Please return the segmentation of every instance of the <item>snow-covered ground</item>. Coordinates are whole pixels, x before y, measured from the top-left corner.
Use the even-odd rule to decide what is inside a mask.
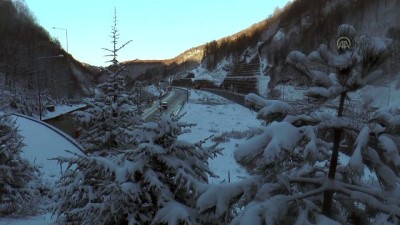
[[[146,91],[155,96],[160,96],[165,94],[165,91],[159,88],[154,85],[150,85],[150,86],[145,87],[145,91]]]
[[[181,121],[198,124],[191,129],[191,133],[186,133],[180,136],[181,139],[192,142],[196,142],[212,135],[218,139],[225,139],[225,142],[221,142],[219,147],[225,148],[222,155],[210,161],[210,168],[221,178],[211,178],[209,183],[217,183],[227,181],[229,170],[231,182],[238,180],[240,176],[246,176],[247,172],[237,164],[233,157],[233,152],[236,146],[245,140],[246,133],[250,128],[260,126],[261,122],[256,119],[256,113],[244,107],[216,95],[207,92],[194,90],[190,95],[189,102],[182,108],[182,113],[186,113]],[[206,144],[215,144],[210,139]]]
[[[61,171],[60,165],[58,165],[56,161],[49,159],[59,156],[68,156],[72,155],[64,150],[68,150],[76,153],[80,151],[77,147],[64,137],[50,128],[39,123],[22,117],[17,117],[17,122],[20,133],[24,138],[24,144],[27,145],[23,147],[23,156],[31,162],[36,164],[42,167],[43,177],[46,182],[53,182],[60,177]]]

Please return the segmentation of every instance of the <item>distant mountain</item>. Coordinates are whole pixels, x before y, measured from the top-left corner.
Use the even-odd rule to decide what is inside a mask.
[[[126,69],[124,73],[130,86],[134,85],[136,80],[154,82],[165,79],[186,77],[190,72],[195,76],[194,80],[210,80],[219,86],[242,92],[257,91],[259,79],[254,76],[265,75],[270,78],[269,87],[281,82],[300,83],[304,81],[294,79],[294,71],[286,65],[285,60],[289,52],[293,50],[299,50],[307,53],[315,49],[322,43],[328,43],[330,48],[335,48],[337,26],[344,23],[348,23],[354,26],[360,34],[382,36],[394,39],[393,50],[393,55],[388,65],[390,74],[396,75],[400,68],[400,21],[400,0],[294,0],[281,9],[275,10],[274,15],[266,15],[266,19],[257,23],[246,29],[235,34],[190,49],[171,59],[161,60],[134,60],[122,62]],[[59,42],[51,39],[49,35],[36,21],[22,1],[2,0],[0,4],[0,86],[10,89],[20,87],[36,89],[36,62],[39,57],[63,54],[64,58],[40,60],[40,85],[46,90],[56,96],[79,96],[90,93],[91,86],[104,80],[106,75],[104,68],[95,67],[79,62],[61,48]],[[235,87],[242,82],[244,87]]]
[[[357,29],[358,33],[370,36],[379,36],[394,39],[392,55],[387,65],[389,73],[393,76],[399,75],[400,63],[400,20],[400,0],[317,0],[313,1],[307,0],[294,0],[281,9],[276,10],[274,15],[266,15],[267,19],[259,22],[250,27],[231,36],[220,39],[195,48],[199,54],[197,60],[191,65],[196,67],[187,72],[188,67],[178,68],[170,73],[164,73],[164,76],[181,77],[189,72],[195,74],[195,79],[210,79],[218,85],[224,85],[224,81],[235,78],[238,80],[229,84],[233,90],[236,83],[244,82],[248,86],[252,81],[255,86],[257,81],[253,78],[243,79],[240,75],[251,77],[253,75],[266,75],[270,77],[269,85],[273,86],[281,82],[301,83],[301,80],[295,80],[294,71],[286,65],[285,60],[289,52],[296,50],[308,53],[315,49],[322,43],[327,43],[330,48],[336,48],[336,30],[339,25],[345,23],[351,24]],[[257,87],[243,87],[242,93],[252,90]],[[148,76],[157,75],[148,71]],[[185,64],[184,60],[179,63]]]
[[[125,71],[129,86],[134,84],[135,80],[154,82],[153,83],[159,80],[165,79],[179,73],[186,73],[200,65],[201,61],[203,57],[204,45],[187,50],[174,58],[170,59],[162,60],[134,60],[122,62],[125,67]]]
[[[17,0],[0,0],[0,88],[17,92],[36,90],[38,86],[38,77],[40,87],[43,92],[46,92],[54,98],[70,98],[82,96],[90,93],[90,87],[95,80],[95,75],[100,73],[99,69],[80,62],[76,60],[69,54],[62,49],[58,41],[51,38],[49,34],[40,26],[23,1]],[[50,58],[49,57],[61,55],[64,57]]]

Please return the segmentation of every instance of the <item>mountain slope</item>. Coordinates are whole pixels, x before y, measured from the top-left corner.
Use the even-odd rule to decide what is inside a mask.
[[[43,92],[47,92],[54,98],[78,97],[89,93],[89,88],[93,80],[93,76],[99,72],[98,69],[89,66],[76,60],[69,54],[62,49],[60,43],[56,40],[52,39],[48,33],[40,26],[23,1],[17,0],[2,0],[0,3],[0,88],[8,90],[29,92],[31,90],[36,90],[38,86],[38,81]],[[63,57],[51,58],[62,54]]]
[[[231,36],[208,43],[204,46],[202,64],[192,72],[198,77],[208,75],[214,77],[214,81],[221,82],[221,74],[226,74],[222,77],[233,75],[238,76],[233,70],[238,67],[250,64],[249,57],[258,57],[259,74],[268,75],[272,79],[268,86],[273,87],[277,84],[283,82],[301,83],[301,80],[294,80],[293,70],[286,65],[285,60],[289,52],[296,50],[308,53],[315,49],[322,43],[327,43],[331,49],[336,48],[336,30],[339,25],[345,23],[352,24],[357,29],[358,33],[370,36],[378,36],[390,38],[394,40],[392,47],[393,51],[387,66],[388,73],[392,76],[397,76],[400,66],[399,54],[400,50],[400,9],[400,0],[322,0],[311,1],[307,0],[295,0],[288,4],[283,9],[277,10],[275,14],[245,30]]]

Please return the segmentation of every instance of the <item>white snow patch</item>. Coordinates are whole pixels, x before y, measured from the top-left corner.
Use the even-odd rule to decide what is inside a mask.
[[[194,80],[206,80],[213,81],[215,80],[213,76],[212,75],[207,73],[204,73],[194,78]]]
[[[281,28],[275,35],[273,38],[274,41],[279,41],[285,39],[285,35],[286,36],[284,32],[283,32]]]
[[[42,167],[41,170],[43,173],[43,179],[51,184],[58,180],[61,174],[61,168],[57,161],[51,159],[60,156],[72,156],[64,150],[68,150],[72,152],[79,153],[79,149],[69,141],[58,133],[51,129],[41,124],[25,118],[17,117],[16,122],[21,135],[24,137],[23,141],[25,145],[22,149],[22,156],[31,162],[37,164]]]
[[[268,85],[270,81],[270,77],[268,76],[259,76],[258,79],[258,91],[259,95],[264,96],[266,96],[268,92]]]
[[[191,129],[192,132],[181,135],[180,138],[191,142],[197,142],[202,139],[209,137],[211,135],[218,136],[224,133],[233,131],[238,132],[244,132],[253,127],[259,127],[261,123],[256,118],[256,113],[240,105],[236,104],[216,95],[202,91],[192,90],[190,96],[189,102],[182,108],[182,113],[186,113],[182,119],[183,122],[195,123],[198,125]],[[242,177],[247,176],[245,169],[239,166],[236,162],[233,156],[233,152],[238,145],[245,140],[232,138],[227,142],[223,142],[218,146],[224,148],[223,155],[209,161],[210,167],[220,178],[210,178],[210,183],[217,183],[228,180],[228,171],[230,174],[231,182],[237,181]],[[213,144],[215,142],[207,141],[207,145]]]
[[[154,96],[159,96],[164,94],[164,91],[154,85],[150,85],[150,86],[145,87],[145,91],[153,95]]]
[[[217,64],[216,68],[212,71],[207,70],[204,66],[205,65],[201,65],[191,71],[195,75],[195,79],[205,79],[214,81],[215,84],[221,84],[225,78],[228,74],[228,70],[230,63],[230,59],[225,59],[223,60]]]

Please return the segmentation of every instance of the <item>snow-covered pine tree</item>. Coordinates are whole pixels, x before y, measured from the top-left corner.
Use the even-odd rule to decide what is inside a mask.
[[[128,145],[132,145],[134,141],[130,134],[136,125],[141,123],[141,119],[138,115],[138,108],[134,101],[133,96],[129,95],[125,88],[125,80],[121,73],[124,69],[119,63],[117,59],[117,53],[131,41],[129,41],[119,47],[117,47],[119,36],[117,28],[117,17],[115,8],[114,17],[111,35],[113,45],[113,49],[104,49],[111,52],[111,55],[106,55],[112,57],[108,78],[104,83],[98,85],[95,97],[92,101],[86,101],[87,107],[86,111],[79,111],[75,113],[77,121],[80,123],[80,141],[87,152],[96,152],[100,154],[107,154],[103,151],[111,151],[120,149],[124,149]]]
[[[21,157],[21,149],[23,146],[22,137],[18,132],[15,121],[10,114],[0,114],[0,216],[24,216],[34,214],[37,209],[38,196],[39,194],[35,184],[37,184],[39,171],[37,167]]]
[[[120,149],[124,149],[128,145],[132,145],[134,140],[131,134],[135,126],[141,123],[142,121],[137,112],[137,108],[132,97],[125,92],[124,85],[124,78],[117,72],[110,75],[106,82],[98,86],[98,92],[93,100],[86,101],[87,107],[84,111],[75,112],[76,118],[80,125],[80,135],[79,140],[82,144],[86,152],[96,152],[102,154],[103,151],[111,151]]]
[[[343,24],[339,28],[339,37],[348,37],[354,45],[339,54],[331,53],[326,45],[321,45],[317,51],[313,52],[307,57],[299,52],[291,52],[287,58],[287,62],[309,78],[314,86],[306,94],[320,101],[340,98],[336,114],[325,110],[321,113],[312,106],[298,108],[283,102],[262,99],[254,95],[247,95],[248,102],[262,108],[258,115],[269,126],[261,128],[260,133],[249,138],[247,142],[239,146],[235,153],[235,159],[249,170],[250,176],[241,182],[221,185],[214,185],[199,197],[197,206],[203,214],[209,214],[223,221],[225,215],[230,214],[237,209],[242,209],[234,218],[230,224],[250,225],[297,224],[398,224],[400,216],[400,197],[399,178],[400,160],[399,151],[400,141],[399,136],[400,114],[398,110],[382,110],[360,117],[344,112],[344,104],[347,93],[357,90],[382,74],[379,66],[387,54],[388,44],[384,39],[362,36],[356,38],[355,28]],[[312,69],[310,61],[328,64],[335,71],[330,74]],[[348,162],[338,160],[345,157],[343,153],[350,155]],[[370,171],[372,175],[368,176],[362,173]],[[340,151],[343,157],[338,157]],[[319,109],[325,105],[318,105]]]
[[[198,224],[199,218],[195,207],[198,195],[205,191],[208,176],[215,176],[208,166],[208,159],[221,151],[215,145],[207,148],[202,147],[202,142],[193,144],[179,140],[178,136],[184,128],[191,125],[178,122],[179,118],[163,116],[155,123],[140,124],[140,119],[134,115],[135,108],[130,102],[130,97],[124,92],[123,77],[119,74],[120,70],[116,58],[116,29],[113,29],[114,44],[113,59],[113,68],[114,72],[105,83],[99,86],[99,92],[94,101],[88,103],[88,109],[77,113],[78,118],[84,125],[81,139],[86,151],[81,154],[75,154],[72,158],[58,157],[59,162],[69,164],[54,193],[55,198],[54,211],[60,223],[67,224],[156,224],[182,225]]]
[[[59,222],[66,224],[157,224],[182,225],[199,224],[199,218],[196,208],[196,201],[199,194],[206,191],[208,176],[215,176],[208,166],[207,160],[213,157],[221,151],[215,145],[207,148],[202,147],[203,142],[191,143],[179,140],[178,136],[184,128],[192,125],[179,122],[177,117],[171,118],[164,114],[157,123],[153,122],[141,125],[136,132],[138,144],[134,147],[106,157],[95,155],[77,155],[68,159],[58,159],[63,163],[69,163],[68,169],[63,176],[57,190],[58,201],[55,206],[55,211],[59,217]]]

